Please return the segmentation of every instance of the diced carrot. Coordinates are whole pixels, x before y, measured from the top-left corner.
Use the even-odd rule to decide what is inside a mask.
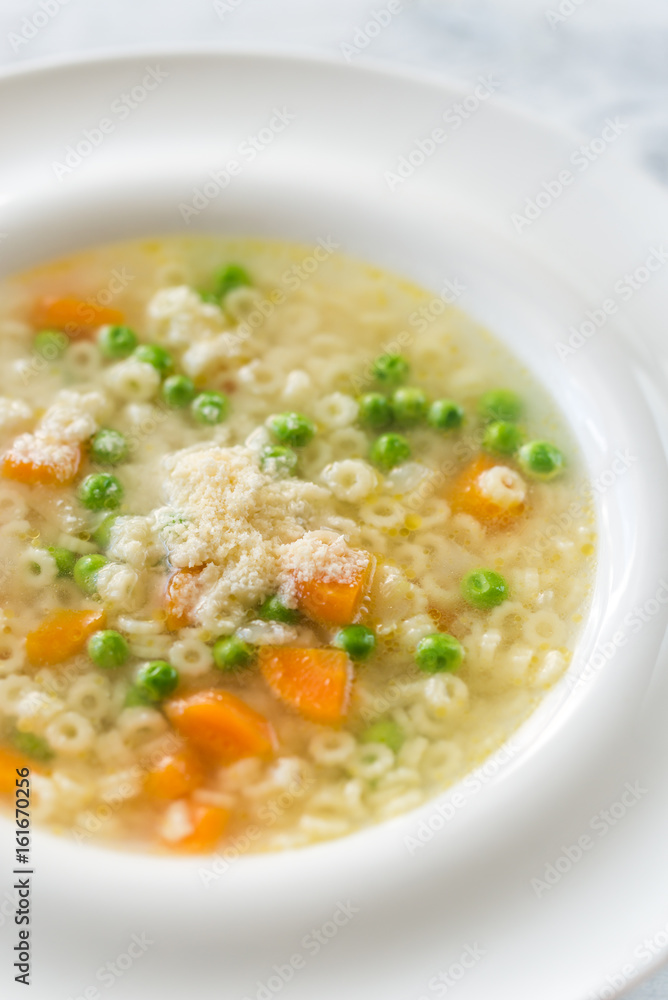
[[[501,528],[511,526],[526,507],[522,502],[506,506],[502,506],[484,494],[481,489],[479,479],[484,472],[503,463],[494,460],[482,454],[475,459],[460,472],[450,487],[447,498],[453,513],[461,512],[471,515],[483,525],[490,528]]]
[[[26,654],[31,664],[38,666],[52,665],[62,662],[83,649],[88,639],[94,632],[104,628],[106,616],[104,610],[79,610],[61,609],[51,613],[37,629],[27,634],[26,641]]]
[[[270,688],[276,696],[311,720],[325,724],[333,724],[342,720],[348,709],[352,685],[353,673],[352,665],[348,657],[343,651],[329,648],[312,648],[277,646],[265,646],[260,648],[258,657],[261,671]]]
[[[90,300],[86,301],[74,296],[64,296],[62,297],[49,297],[42,300],[36,305],[33,317],[34,326],[63,330],[71,337],[83,336],[99,326],[107,324],[118,325],[124,323],[124,314],[118,310],[102,306]]]
[[[74,480],[79,470],[82,459],[82,451],[78,444],[62,444],[39,442],[35,439],[35,448],[10,449],[5,455],[2,464],[2,474],[4,478],[31,485],[66,485]]]
[[[17,769],[30,768],[31,772],[35,770],[35,764],[24,756],[11,749],[2,747],[0,750],[0,794],[7,795],[16,793],[16,781],[21,779],[16,773]]]
[[[297,591],[299,607],[307,616],[324,623],[334,625],[344,625],[353,622],[360,609],[368,576],[368,569],[362,569],[348,582],[328,581],[318,578],[300,582],[297,587]]]
[[[165,598],[164,603],[166,614],[165,623],[168,630],[176,630],[194,623],[193,618],[194,609],[198,596],[198,581],[201,567],[178,569],[169,577],[165,590]]]
[[[171,849],[193,853],[204,853],[213,850],[224,833],[229,823],[230,815],[229,811],[220,807],[195,803],[188,801],[188,812],[192,830],[176,841],[163,839],[163,843]]]
[[[204,778],[204,774],[201,762],[197,756],[191,749],[185,747],[171,754],[166,755],[148,772],[144,786],[145,790],[150,796],[161,799],[177,799],[186,795],[202,785]]]
[[[250,756],[271,757],[277,744],[273,729],[267,719],[230,692],[220,689],[206,689],[186,697],[173,700],[165,704],[166,715],[176,730],[195,747],[224,764]]]

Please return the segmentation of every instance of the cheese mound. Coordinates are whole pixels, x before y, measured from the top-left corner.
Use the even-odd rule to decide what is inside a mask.
[[[277,590],[295,564],[295,552],[290,546],[324,521],[332,509],[331,492],[321,486],[298,479],[272,479],[259,468],[254,452],[245,446],[223,447],[216,445],[179,451],[163,460],[167,475],[163,487],[167,505],[154,512],[154,520],[166,547],[171,564],[177,568],[202,568],[198,578],[198,598],[193,612],[204,626],[221,628],[237,623],[246,611]],[[331,554],[337,566],[343,565],[342,541],[338,541]]]

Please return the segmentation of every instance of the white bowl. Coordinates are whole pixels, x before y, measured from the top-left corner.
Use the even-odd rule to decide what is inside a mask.
[[[596,488],[600,549],[595,598],[571,669],[512,741],[477,774],[418,811],[345,839],[296,852],[222,860],[171,860],[86,848],[37,830],[34,837],[33,998],[102,996],[112,984],[118,1000],[148,996],[222,998],[285,996],[295,1000],[437,998],[455,989],[459,1000],[488,1000],[490,995],[576,1000],[626,986],[658,963],[668,942],[664,836],[668,781],[660,766],[668,750],[665,670],[658,656],[668,617],[668,471],[665,454],[668,284],[661,238],[668,230],[668,201],[650,182],[617,169],[613,132],[584,170],[576,152],[583,138],[556,134],[486,97],[481,100],[428,78],[313,60],[200,50],[177,53],[151,52],[37,67],[0,77],[0,132],[5,138],[0,216],[2,271],[12,271],[88,245],[129,237],[180,231],[240,233],[315,242],[319,237],[436,289],[456,277],[468,287],[459,303],[512,348],[550,389],[572,425]],[[558,348],[608,298],[618,309],[569,354]],[[0,936],[5,984],[16,930],[3,903]],[[2,821],[0,855],[9,874],[13,853],[12,826]],[[252,163],[240,147],[250,133],[268,140]],[[133,934],[153,942],[108,970],[128,949]],[[629,296],[625,277],[650,258],[657,271],[638,271]],[[424,139],[439,127],[448,137],[431,148]],[[232,158],[242,166],[225,181]],[[24,996],[18,984],[2,995]],[[394,179],[403,156],[405,179]],[[465,119],[452,105],[464,101]]]

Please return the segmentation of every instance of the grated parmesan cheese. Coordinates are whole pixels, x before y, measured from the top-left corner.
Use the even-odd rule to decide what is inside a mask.
[[[154,522],[163,539],[171,564],[177,568],[203,567],[194,582],[194,615],[203,625],[213,627],[221,620],[239,621],[248,609],[277,590],[294,607],[296,603],[295,583],[316,576],[328,580],[351,580],[369,563],[368,553],[350,549],[341,534],[316,530],[331,512],[331,494],[326,488],[297,479],[275,481],[258,468],[255,452],[243,446],[228,447],[213,446],[179,451],[164,461],[168,475],[163,486],[168,504],[154,513]]]
[[[74,443],[63,443],[46,436],[39,429],[34,433],[25,433],[15,439],[8,453],[14,463],[28,463],[41,468],[49,468],[53,470],[53,481],[66,483],[71,481],[77,473],[81,459],[81,455],[78,445]]]
[[[81,393],[73,390],[63,390],[57,396],[52,406],[47,409],[34,432],[21,434],[14,441],[9,452],[15,462],[26,462],[42,468],[48,467],[54,470],[54,482],[69,482],[77,473],[81,458],[81,453],[78,445],[92,436],[98,428],[98,419],[107,414],[108,402],[104,394],[100,392]]]
[[[291,582],[297,584],[316,579],[328,582],[353,583],[368,566],[370,557],[366,551],[349,548],[343,536],[329,531],[312,531],[285,547],[282,554],[282,582],[289,590]]]

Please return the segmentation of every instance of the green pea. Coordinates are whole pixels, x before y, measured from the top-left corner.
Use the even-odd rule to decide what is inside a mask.
[[[219,638],[212,649],[215,666],[222,671],[234,671],[248,667],[255,657],[255,648],[248,644],[235,635]]]
[[[271,416],[267,421],[267,425],[276,438],[283,444],[293,447],[304,447],[311,441],[315,433],[315,427],[311,420],[302,414],[294,412],[287,412]]]
[[[91,537],[93,542],[101,549],[107,549],[111,541],[111,531],[114,524],[120,515],[114,514],[108,514],[101,521],[92,533]]]
[[[270,475],[282,478],[295,474],[298,463],[298,456],[292,449],[284,446],[267,446],[262,450],[260,461],[262,469]]]
[[[395,754],[399,752],[405,740],[405,735],[401,727],[393,719],[387,718],[378,721],[370,725],[367,729],[363,731],[360,737],[361,742],[366,743],[380,743],[389,747]]]
[[[31,732],[24,732],[16,731],[13,736],[12,741],[18,751],[36,760],[43,762],[47,762],[54,756],[54,752],[46,740],[39,736]]]
[[[478,414],[486,421],[517,421],[522,415],[524,408],[521,398],[511,390],[503,389],[489,390],[481,396],[478,402]]]
[[[112,630],[102,630],[93,634],[88,642],[87,649],[91,660],[98,666],[105,669],[113,669],[123,666],[126,662],[130,654],[128,643],[119,632]]]
[[[359,415],[360,422],[375,430],[380,430],[390,425],[393,418],[392,407],[388,399],[383,394],[374,392],[363,395],[358,399]]]
[[[454,672],[460,666],[465,654],[464,647],[454,636],[446,633],[433,633],[422,638],[417,646],[415,654],[416,663],[421,670],[428,673],[444,672]]]
[[[92,511],[107,510],[116,510],[122,502],[124,491],[120,482],[115,476],[105,473],[94,473],[87,476],[82,482],[78,491],[78,498],[83,506]]]
[[[169,662],[160,660],[155,660],[147,663],[141,667],[136,676],[134,687],[140,697],[144,698],[147,703],[159,702],[173,693],[179,683],[179,673]]]
[[[162,386],[162,395],[167,405],[172,408],[183,408],[188,406],[194,400],[196,393],[196,388],[194,382],[186,376],[182,375],[172,375],[165,380]]]
[[[249,286],[253,284],[250,276],[244,267],[237,264],[232,263],[227,265],[220,271],[216,277],[215,286],[215,293],[220,300],[224,299],[230,292],[240,287]]]
[[[372,372],[375,378],[380,382],[390,386],[395,386],[404,382],[408,377],[410,371],[410,367],[407,361],[403,356],[396,354],[383,354],[375,359],[372,365]]]
[[[143,362],[152,365],[163,377],[167,375],[172,371],[174,364],[171,354],[160,345],[152,344],[141,344],[134,350],[134,357]]]
[[[504,421],[494,421],[485,428],[483,439],[483,447],[487,450],[504,454],[514,454],[520,446],[524,438],[522,431],[516,424]]]
[[[454,401],[446,399],[440,399],[434,401],[429,409],[428,418],[428,422],[435,428],[439,430],[448,431],[457,429],[461,427],[464,421],[465,414],[463,408]]]
[[[277,595],[273,595],[265,600],[258,610],[259,617],[268,620],[281,622],[287,624],[294,624],[300,621],[301,616],[298,611],[288,608],[280,599]]]
[[[207,425],[215,425],[222,422],[227,415],[229,407],[228,398],[223,393],[214,391],[205,391],[196,396],[191,405],[191,411],[195,419],[200,423]]]
[[[77,554],[63,547],[53,546],[49,546],[46,551],[52,556],[56,565],[58,577],[72,577],[74,568],[78,558]]]
[[[481,610],[486,610],[497,606],[509,597],[509,588],[507,583],[501,575],[494,571],[486,569],[478,569],[468,573],[461,582],[461,592],[464,599],[474,607]]]
[[[103,356],[111,360],[123,359],[129,356],[137,347],[138,339],[133,330],[126,326],[117,325],[101,327],[98,337],[98,345]]]
[[[427,396],[422,390],[412,387],[402,387],[394,391],[392,398],[392,412],[397,423],[410,426],[418,423],[426,418],[429,406]]]
[[[352,660],[362,660],[367,658],[374,652],[377,643],[376,636],[373,630],[363,625],[350,625],[341,629],[334,638],[333,644],[347,653]]]
[[[118,464],[127,458],[129,449],[127,440],[122,433],[112,429],[102,428],[91,438],[90,447],[91,458],[95,463],[114,465]]]
[[[97,577],[99,572],[109,561],[106,557],[100,554],[89,554],[78,559],[74,567],[73,574],[74,581],[84,594],[94,597],[97,593]]]
[[[69,345],[69,339],[63,332],[55,330],[43,330],[36,334],[33,341],[33,350],[47,361],[53,361],[60,357]]]
[[[370,449],[370,458],[373,463],[383,469],[387,471],[411,458],[411,448],[406,438],[401,435],[393,433],[388,433],[377,438]]]
[[[565,460],[562,452],[555,446],[548,442],[542,441],[531,441],[521,447],[518,454],[518,460],[521,467],[525,472],[533,477],[544,480],[549,480],[554,478],[562,472],[565,466]]]

